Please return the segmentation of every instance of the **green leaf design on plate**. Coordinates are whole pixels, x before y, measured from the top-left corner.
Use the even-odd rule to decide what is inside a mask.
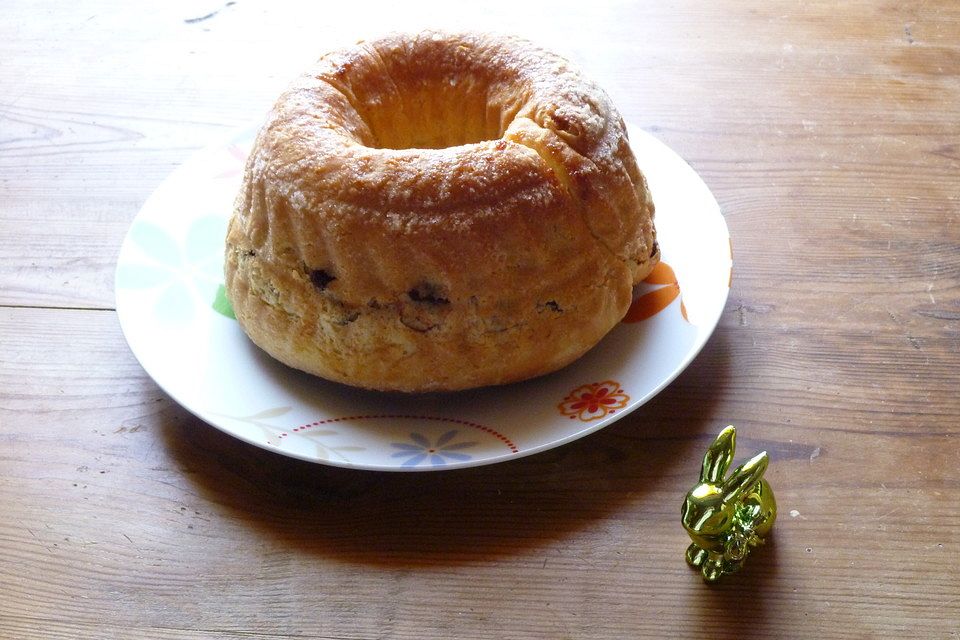
[[[155,312],[159,320],[167,324],[184,325],[192,321],[194,314],[194,304],[193,297],[188,289],[184,285],[180,280],[174,282],[163,291],[155,302]]]
[[[198,283],[220,283],[224,278],[224,255],[221,253],[210,257],[203,261],[193,264],[194,270],[193,272]]]
[[[193,222],[187,231],[184,243],[186,257],[191,264],[198,265],[203,264],[215,256],[220,257],[220,265],[222,265],[222,258],[224,251],[224,244],[226,233],[227,219],[216,216],[208,216],[198,219]]]
[[[169,281],[173,275],[168,269],[161,267],[137,264],[121,264],[117,270],[116,279],[116,286],[125,289],[146,289],[156,287]]]
[[[179,247],[173,237],[164,229],[148,222],[140,221],[133,225],[130,232],[131,239],[150,257],[158,261],[172,266],[181,264],[182,260]]]
[[[226,294],[225,286],[221,284],[217,290],[215,298],[212,304],[212,308],[217,312],[226,317],[235,320],[237,320],[231,304]]]

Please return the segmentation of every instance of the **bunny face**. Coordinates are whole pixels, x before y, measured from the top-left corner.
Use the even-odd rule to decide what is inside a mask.
[[[702,549],[720,552],[724,550],[725,534],[731,530],[735,513],[734,505],[725,502],[722,488],[714,485],[702,484],[694,488],[687,496],[681,511],[683,525],[693,541]]]

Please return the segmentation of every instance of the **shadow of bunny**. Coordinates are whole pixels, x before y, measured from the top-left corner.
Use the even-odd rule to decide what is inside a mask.
[[[249,445],[208,426],[173,404],[163,419],[162,436],[172,463],[182,470],[201,495],[235,512],[239,521],[260,530],[276,543],[347,562],[402,567],[473,562],[516,553],[532,546],[548,544],[642,498],[651,487],[661,488],[680,461],[702,455],[697,434],[715,428],[714,407],[723,395],[728,368],[726,337],[719,330],[691,366],[651,401],[609,427],[563,447],[501,464],[431,473],[396,473],[350,470],[300,461]],[[679,507],[688,479],[678,479],[676,524],[679,529]]]
[[[689,612],[689,628],[678,630],[690,635],[702,636],[704,629],[710,629],[710,637],[723,638],[767,638],[782,635],[783,627],[777,627],[767,614],[778,588],[778,558],[777,536],[775,528],[763,545],[751,553],[742,569],[736,573],[724,576],[716,583],[708,584],[703,581],[699,571],[691,568],[688,582],[680,598],[682,608]]]

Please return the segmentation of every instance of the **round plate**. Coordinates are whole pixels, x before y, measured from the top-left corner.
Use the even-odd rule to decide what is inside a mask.
[[[284,366],[254,346],[239,327],[222,290],[225,230],[255,128],[238,132],[224,143],[199,152],[178,169],[150,197],[136,217],[121,248],[116,273],[116,308],[126,340],[146,371],[166,393],[202,420],[247,442],[299,459],[352,468],[380,470],[440,470],[501,462],[561,445],[600,429],[636,409],[674,379],[698,353],[716,326],[728,295],[732,264],[729,235],[716,200],[694,170],[669,148],[639,129],[631,128],[632,146],[652,190],[663,263],[635,291],[634,302],[625,320],[580,360],[554,374],[520,383],[451,394],[397,395],[364,391],[326,381]]]

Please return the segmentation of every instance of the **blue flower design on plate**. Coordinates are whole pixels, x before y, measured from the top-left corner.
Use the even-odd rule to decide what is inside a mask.
[[[478,442],[468,441],[454,442],[458,435],[458,430],[450,430],[440,436],[433,442],[421,433],[414,432],[410,434],[410,442],[397,442],[391,443],[392,447],[399,450],[390,456],[396,458],[408,458],[402,462],[402,467],[415,467],[426,461],[435,466],[442,466],[451,461],[466,461],[471,459],[470,455],[462,452],[461,450],[476,446]]]

